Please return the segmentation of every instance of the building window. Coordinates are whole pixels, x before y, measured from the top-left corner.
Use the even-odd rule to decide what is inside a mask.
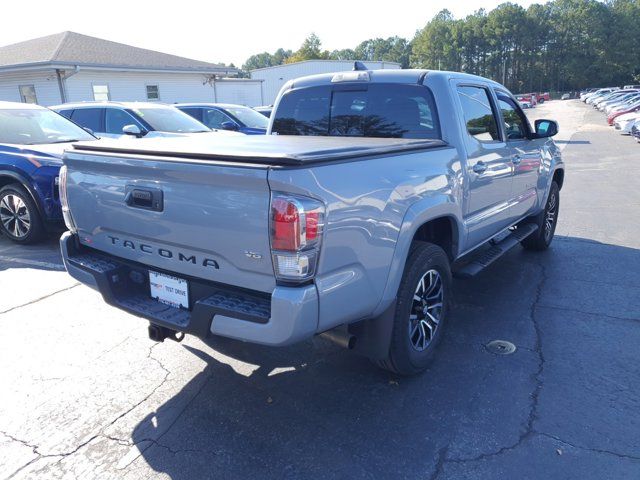
[[[93,96],[95,101],[109,101],[110,99],[109,89],[108,85],[93,85]]]
[[[157,85],[147,85],[146,87],[147,99],[150,100],[158,100],[160,99],[159,94],[159,86]]]
[[[21,100],[21,102],[26,103],[36,104],[37,100],[36,93],[34,85],[20,85],[19,89]]]

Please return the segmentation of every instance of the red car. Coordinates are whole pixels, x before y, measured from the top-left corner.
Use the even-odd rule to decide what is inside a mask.
[[[609,125],[613,125],[615,121],[616,118],[624,114],[634,112],[639,112],[640,110],[640,103],[636,103],[631,106],[621,111],[617,111],[610,113],[607,117],[608,126]]]
[[[537,93],[537,99],[538,103],[544,103],[545,101],[549,101],[551,100],[549,92],[545,92],[543,93]]]

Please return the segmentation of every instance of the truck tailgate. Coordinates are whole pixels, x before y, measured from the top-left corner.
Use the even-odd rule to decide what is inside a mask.
[[[268,167],[257,165],[216,164],[201,162],[185,162],[130,156],[68,151],[65,157],[68,201],[81,243],[104,252],[165,271],[270,293],[275,285],[269,242],[269,208],[270,194],[267,179]]]

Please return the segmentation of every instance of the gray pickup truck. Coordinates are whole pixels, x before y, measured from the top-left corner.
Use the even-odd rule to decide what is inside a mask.
[[[357,71],[307,77],[287,83],[277,100],[267,136],[219,138],[105,140],[77,144],[66,153],[60,179],[64,217],[69,231],[60,238],[64,261],[70,275],[101,292],[105,302],[150,321],[149,333],[152,340],[181,339],[186,332],[202,338],[217,335],[268,345],[287,345],[320,334],[373,359],[379,366],[405,375],[425,369],[446,327],[452,295],[452,274],[472,277],[518,243],[532,250],[545,250],[553,239],[565,169],[552,138],[559,126],[552,120],[537,120],[533,130],[512,94],[498,83],[468,74],[418,70]]]

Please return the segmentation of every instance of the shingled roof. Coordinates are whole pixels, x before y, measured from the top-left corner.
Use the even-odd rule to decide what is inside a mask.
[[[67,31],[6,46],[0,48],[0,70],[21,67],[45,65],[110,67],[137,70],[165,70],[210,73],[237,73],[237,69],[218,64],[210,63],[163,53]]]

